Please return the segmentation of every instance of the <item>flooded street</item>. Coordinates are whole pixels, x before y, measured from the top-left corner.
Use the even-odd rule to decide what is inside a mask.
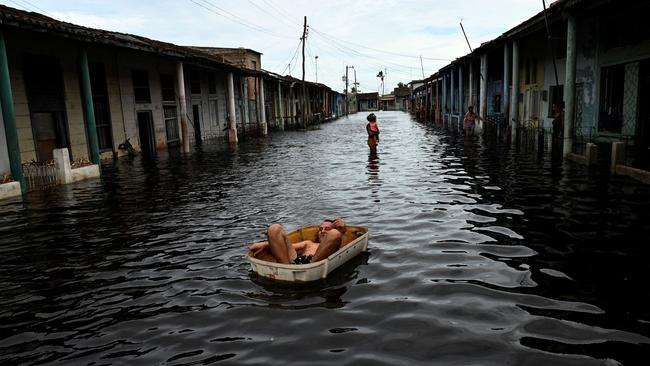
[[[376,156],[368,154],[364,112],[321,125],[321,130],[273,132],[266,138],[242,140],[235,148],[223,143],[205,144],[191,155],[162,151],[156,161],[123,158],[103,168],[102,179],[54,187],[50,191],[29,193],[24,203],[17,200],[0,201],[0,364],[121,365],[193,364],[282,365],[322,364],[337,365],[471,365],[632,365],[650,352],[650,302],[646,299],[648,273],[650,188],[627,178],[609,176],[606,171],[560,161],[481,138],[465,138],[444,128],[420,124],[403,112],[378,112],[381,141]],[[349,224],[368,226],[370,233],[369,251],[338,269],[325,281],[307,285],[284,285],[258,279],[251,272],[246,256],[246,244],[264,239],[266,225],[277,222],[291,229],[336,216],[344,217]]]

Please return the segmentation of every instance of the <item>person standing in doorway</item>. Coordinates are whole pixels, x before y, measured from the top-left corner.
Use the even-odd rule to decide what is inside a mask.
[[[374,113],[372,113],[367,116],[368,123],[369,122],[366,126],[366,130],[368,134],[368,138],[367,142],[369,147],[373,152],[376,148],[379,143],[379,135],[380,131],[376,122],[376,117]]]

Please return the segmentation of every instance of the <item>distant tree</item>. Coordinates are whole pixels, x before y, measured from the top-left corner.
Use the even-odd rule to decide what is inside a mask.
[[[401,88],[405,86],[403,82],[400,82],[397,84],[399,89],[400,88]]]

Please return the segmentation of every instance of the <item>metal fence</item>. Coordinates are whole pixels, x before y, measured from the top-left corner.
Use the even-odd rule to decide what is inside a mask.
[[[22,166],[23,174],[25,179],[26,189],[30,191],[45,189],[59,184],[57,171],[58,171],[56,163],[54,160],[50,160],[43,162],[32,161],[28,163],[23,163]]]

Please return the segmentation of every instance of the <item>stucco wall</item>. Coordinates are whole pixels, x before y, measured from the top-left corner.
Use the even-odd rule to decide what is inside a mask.
[[[118,57],[118,50],[93,47],[87,49],[88,58],[89,62],[97,62],[103,64],[106,76],[106,82],[112,133],[112,146],[114,151],[121,155],[128,153],[118,149],[119,144],[124,143],[126,139],[124,124],[124,112],[122,106],[120,84],[117,61]],[[108,158],[112,157],[111,152],[103,152],[101,158]]]
[[[74,43],[40,34],[24,32],[19,34],[12,30],[8,30],[5,34],[7,44],[10,73],[16,118],[16,124],[22,161],[36,160],[36,155],[31,120],[23,72],[22,61],[25,54],[55,57],[59,60],[63,81],[65,113],[73,161],[80,158],[88,159],[88,154],[86,133],[80,94],[80,85],[78,75],[78,63],[79,47]]]

